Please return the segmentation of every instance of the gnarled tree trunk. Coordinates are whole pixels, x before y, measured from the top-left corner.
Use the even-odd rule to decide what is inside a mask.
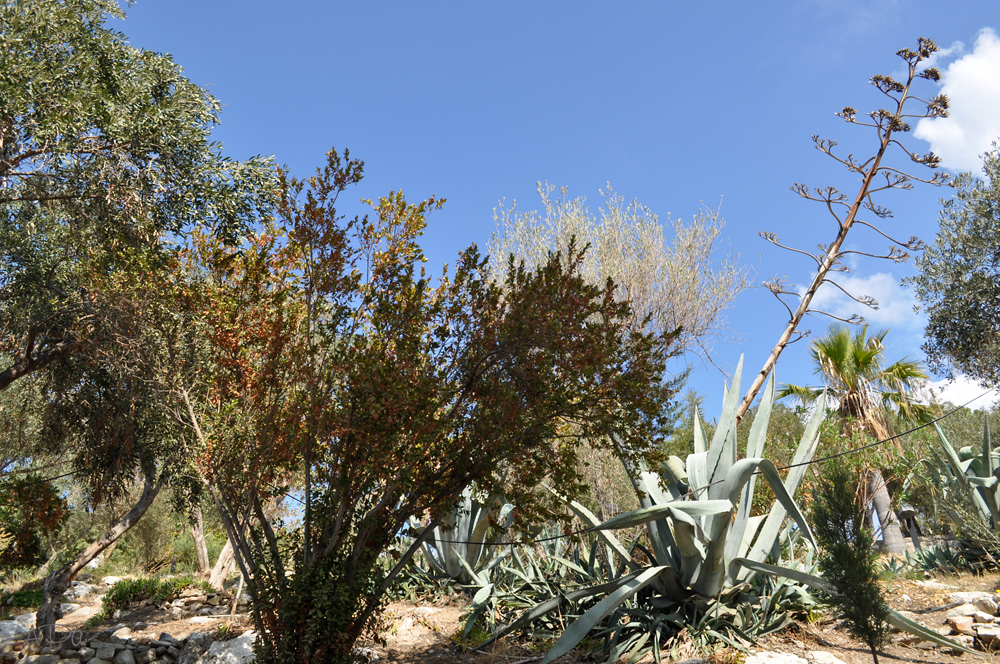
[[[148,510],[163,486],[163,479],[155,483],[152,476],[146,476],[142,493],[138,501],[124,517],[84,550],[72,563],[50,574],[45,580],[43,594],[43,602],[36,616],[36,629],[45,636],[50,636],[54,631],[61,595],[67,591],[71,582],[82,569],[98,555],[128,531]]]
[[[215,565],[211,571],[209,579],[209,584],[217,590],[223,590],[223,585],[229,574],[233,566],[234,560],[234,553],[231,541],[228,538]]]

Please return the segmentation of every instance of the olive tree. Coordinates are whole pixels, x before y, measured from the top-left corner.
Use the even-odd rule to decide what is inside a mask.
[[[920,273],[909,280],[928,315],[924,348],[933,369],[952,375],[956,370],[992,387],[1000,385],[1000,147],[995,143],[993,149],[985,154],[983,162],[985,180],[966,174],[958,180],[959,187],[954,197],[943,202],[939,220],[940,228],[935,240],[915,262]]]
[[[78,417],[53,435],[96,493],[138,480],[145,487],[136,505],[67,567],[48,578],[39,626],[53,624],[59,591],[94,556],[124,533],[146,510],[163,485],[167,435],[148,445],[133,445],[140,439],[152,441],[163,421],[151,400],[160,398],[133,361],[158,347],[156,335],[139,324],[156,304],[142,287],[171,272],[177,242],[194,227],[210,227],[223,239],[230,238],[269,201],[273,171],[262,159],[238,162],[226,159],[209,135],[218,118],[219,103],[204,90],[187,80],[171,57],[129,46],[124,35],[105,26],[107,18],[124,16],[115,0],[6,0],[0,4],[0,391],[27,377],[46,376],[33,389],[51,389],[40,397],[51,411]]]
[[[272,176],[263,161],[236,162],[225,159],[209,138],[220,106],[206,91],[187,80],[170,57],[129,46],[124,35],[105,26],[106,18],[123,16],[115,0],[6,0],[0,8],[0,389],[116,332],[105,306],[116,295],[101,288],[102,277],[127,271],[139,279],[159,267],[171,238],[197,224],[213,224],[220,233],[231,235],[257,206],[262,183]]]
[[[661,219],[652,210],[636,201],[629,202],[609,188],[598,217],[588,207],[584,198],[569,199],[565,188],[555,197],[552,185],[538,183],[543,211],[521,212],[515,205],[497,207],[493,216],[497,228],[488,247],[491,255],[503,257],[512,254],[532,268],[544,264],[551,251],[565,251],[574,238],[578,245],[590,244],[581,270],[589,283],[601,284],[610,277],[617,285],[617,295],[631,304],[634,328],[643,327],[659,335],[677,333],[671,345],[675,353],[693,352],[708,362],[714,361],[713,343],[734,336],[726,324],[725,313],[740,293],[753,284],[754,273],[740,263],[738,253],[720,254],[718,245],[724,222],[717,210],[704,209],[687,222],[682,219]],[[505,264],[496,261],[492,267],[494,279],[503,280]]]

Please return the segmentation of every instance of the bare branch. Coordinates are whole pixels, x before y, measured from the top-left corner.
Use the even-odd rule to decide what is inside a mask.
[[[847,318],[840,317],[832,313],[816,309],[809,309],[807,313],[823,315],[828,317],[850,325],[861,325],[866,322],[865,318],[857,314],[853,314]]]
[[[863,225],[870,228],[891,242],[912,251],[921,251],[924,246],[923,240],[915,236],[911,236],[906,242],[901,241],[885,233],[879,228],[868,222],[861,220],[856,220],[855,224]]]
[[[878,302],[873,297],[865,295],[859,296],[855,296],[835,281],[828,279],[824,279],[822,283],[828,283],[835,287],[851,299],[874,310],[878,310],[879,306]]]
[[[842,255],[851,254],[860,255],[872,258],[889,260],[896,263],[901,263],[905,262],[909,259],[910,254],[895,247],[890,247],[887,254],[882,255],[865,252],[858,250],[846,250],[842,252]]]
[[[822,259],[806,251],[781,244],[779,238],[775,233],[768,231],[760,231],[758,235],[778,247],[807,256],[812,259],[819,265]]]

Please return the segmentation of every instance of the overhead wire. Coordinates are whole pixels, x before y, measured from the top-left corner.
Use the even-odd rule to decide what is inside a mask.
[[[934,419],[897,434],[857,447],[795,464],[776,467],[779,472],[795,468],[812,465],[858,453],[881,445],[914,433],[937,423],[968,407],[972,403],[995,391],[995,389],[989,389],[984,392]],[[536,543],[566,539],[590,532],[594,532],[595,527],[591,526],[585,528],[550,536],[533,538],[516,542],[521,544],[528,543]],[[437,543],[461,544],[487,546],[509,546],[515,542],[493,543],[459,540],[434,539]],[[696,488],[689,488],[685,496],[694,496],[716,485],[721,484],[725,480],[718,480]],[[79,470],[67,473],[50,478],[35,480],[26,484],[35,484],[57,480],[77,474]],[[290,494],[285,496],[303,505],[303,500]],[[759,470],[753,474],[760,474]]]
[[[954,408],[938,417],[900,433],[861,446],[799,463],[776,467],[780,471],[822,463],[834,459],[861,452],[914,433],[930,426],[966,408],[974,402],[995,391],[995,387],[985,391],[961,405]],[[521,543],[549,541],[559,539],[568,538],[595,531],[596,527],[592,526],[567,533],[543,538],[534,538]],[[691,488],[683,495],[688,496],[694,496],[716,485],[723,483],[726,480],[718,480],[696,488]],[[435,540],[441,543],[462,544],[479,544],[483,546],[492,545],[487,543],[457,540]],[[491,546],[507,546],[511,543],[499,543]],[[761,471],[754,471],[755,476]]]

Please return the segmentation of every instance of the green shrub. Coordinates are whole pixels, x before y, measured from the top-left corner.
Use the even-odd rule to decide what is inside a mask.
[[[5,535],[2,555],[0,559],[0,569],[7,569],[33,566],[43,561],[46,553],[45,539],[48,535],[59,530],[65,521],[68,513],[68,504],[51,482],[43,481],[40,476],[33,473],[14,479],[8,477],[0,481],[0,521]]]
[[[123,579],[112,586],[103,598],[103,612],[110,613],[116,610],[124,609],[135,603],[148,599],[152,599],[158,602],[167,601],[175,598],[180,592],[189,587],[194,587],[207,592],[214,592],[210,585],[205,582],[195,582],[191,576],[183,576],[170,579],[142,578],[130,579]]]
[[[42,603],[43,599],[43,590],[39,588],[34,590],[25,590],[17,591],[1,597],[2,603],[8,606],[23,608],[39,607]]]

